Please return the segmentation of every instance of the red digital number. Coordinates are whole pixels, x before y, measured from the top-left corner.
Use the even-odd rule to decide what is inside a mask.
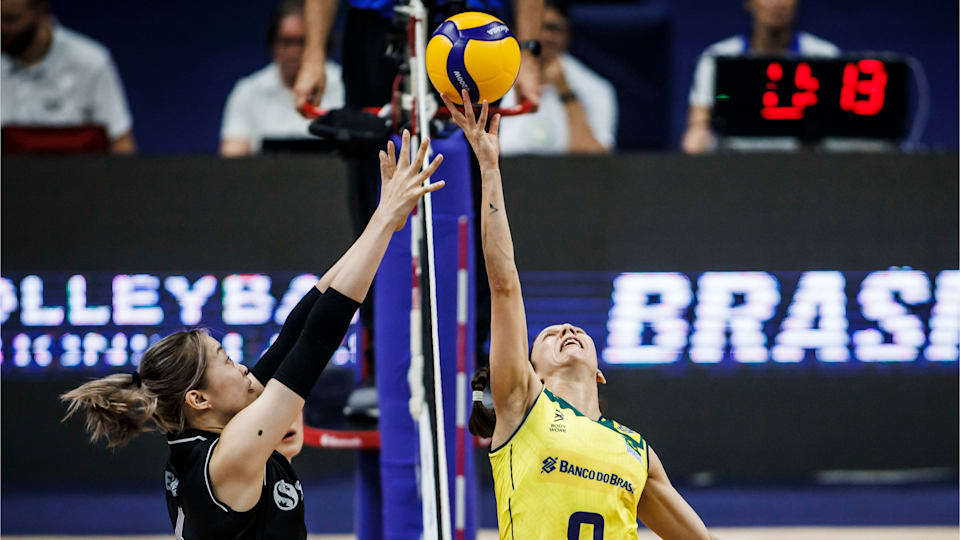
[[[840,96],[840,105],[843,110],[859,115],[870,116],[878,114],[882,110],[885,99],[885,92],[888,76],[883,63],[879,60],[865,59],[855,63],[848,63],[844,69],[843,78],[843,84]],[[861,74],[870,75],[869,79],[860,79]],[[858,98],[860,94],[867,96],[865,100]]]
[[[819,89],[819,80],[812,75],[812,69],[808,63],[798,63],[795,73],[794,81],[797,91],[792,94],[790,106],[780,106],[777,90],[777,83],[783,78],[783,69],[779,62],[771,62],[767,68],[768,81],[765,86],[766,90],[763,94],[761,114],[767,120],[795,120],[803,118],[805,107],[816,105],[818,99],[816,93]]]

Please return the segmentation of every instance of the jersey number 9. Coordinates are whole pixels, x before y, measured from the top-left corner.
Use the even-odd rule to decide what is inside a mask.
[[[603,540],[604,526],[603,516],[597,513],[585,512],[575,512],[569,517],[568,527],[567,540],[580,540],[581,525],[593,525],[593,540]]]

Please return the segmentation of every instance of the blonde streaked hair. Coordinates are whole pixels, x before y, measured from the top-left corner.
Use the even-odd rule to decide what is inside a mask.
[[[122,446],[141,433],[155,429],[163,433],[183,431],[187,426],[184,404],[187,391],[205,387],[206,359],[204,349],[204,339],[208,334],[204,329],[192,329],[171,334],[148,348],[143,354],[137,374],[115,374],[88,382],[60,396],[68,405],[64,421],[82,409],[85,414],[85,427],[93,444],[104,438],[108,447]]]

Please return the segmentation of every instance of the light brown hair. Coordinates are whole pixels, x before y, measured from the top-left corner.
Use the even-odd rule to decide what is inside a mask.
[[[202,328],[170,334],[144,351],[137,374],[115,374],[88,382],[60,396],[61,400],[69,404],[64,421],[82,408],[86,412],[85,427],[93,444],[104,438],[108,447],[122,446],[141,433],[155,428],[162,433],[183,431],[187,426],[184,404],[187,391],[205,387],[206,358],[204,352],[204,337],[208,335]]]

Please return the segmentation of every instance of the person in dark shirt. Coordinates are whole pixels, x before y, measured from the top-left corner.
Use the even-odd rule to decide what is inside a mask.
[[[92,380],[60,397],[69,404],[66,418],[83,409],[91,443],[103,438],[110,447],[121,446],[152,426],[166,435],[171,454],[164,472],[169,515],[178,539],[306,539],[302,488],[289,460],[277,451],[303,407],[319,375],[342,340],[356,310],[367,293],[392,234],[402,228],[421,195],[443,187],[443,181],[422,186],[443,160],[440,155],[421,173],[429,140],[424,140],[411,163],[409,132],[405,132],[398,162],[391,142],[380,154],[381,200],[364,233],[291,311],[279,335],[252,370],[230,360],[219,343],[203,330],[182,331],[163,338],[144,352],[138,371]]]

